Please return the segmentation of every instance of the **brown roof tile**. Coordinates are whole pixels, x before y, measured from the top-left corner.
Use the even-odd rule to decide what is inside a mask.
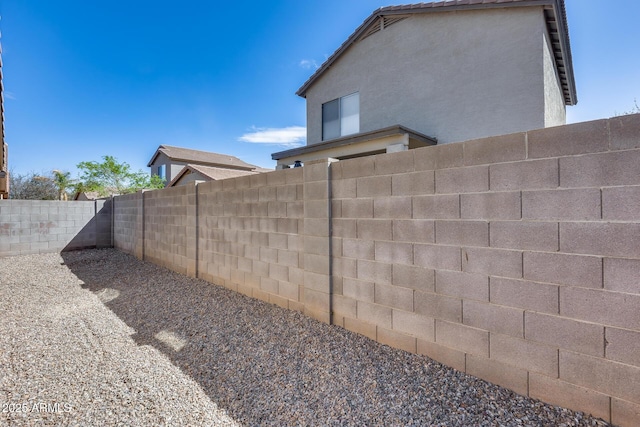
[[[198,172],[211,180],[218,180],[256,174],[268,171],[268,169],[258,168],[250,171],[246,170],[233,169],[198,165],[194,164],[187,164],[167,186],[170,187],[176,183],[188,172]]]
[[[185,148],[166,145],[160,145],[160,146],[149,162],[147,166],[151,166],[159,154],[163,153],[172,160],[186,162],[200,165],[219,166],[226,168],[245,170],[253,170],[259,167],[247,163],[234,156]]]

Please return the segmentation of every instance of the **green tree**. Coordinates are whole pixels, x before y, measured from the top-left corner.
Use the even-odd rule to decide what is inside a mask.
[[[164,180],[157,178],[152,178],[149,174],[142,171],[132,171],[130,165],[125,162],[119,162],[112,156],[102,156],[102,162],[89,161],[87,162],[81,162],[77,166],[82,173],[76,186],[76,191],[94,191],[103,196],[118,194],[125,194],[135,192],[141,189],[155,189],[164,187]]]
[[[64,172],[57,170],[53,170],[53,181],[57,188],[58,192],[59,200],[68,201],[68,196],[67,189],[73,186],[74,180],[70,176],[70,172]]]

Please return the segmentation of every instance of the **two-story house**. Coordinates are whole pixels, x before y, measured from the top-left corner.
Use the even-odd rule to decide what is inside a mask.
[[[147,165],[151,170],[151,175],[157,175],[164,179],[167,187],[187,184],[194,181],[205,181],[223,179],[264,172],[268,170],[245,162],[235,156],[166,145],[160,145]]]
[[[307,100],[307,146],[271,154],[280,169],[296,162],[331,157],[341,159],[429,145],[461,141],[565,124],[565,107],[577,102],[564,0],[454,0],[380,8],[372,13],[355,31],[298,90],[297,94]]]

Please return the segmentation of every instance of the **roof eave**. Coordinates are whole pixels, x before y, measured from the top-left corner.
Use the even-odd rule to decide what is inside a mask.
[[[166,184],[166,188],[174,186],[179,180],[181,180],[184,175],[189,171],[190,171],[190,165],[185,165],[172,180],[168,183]]]
[[[570,100],[566,101],[566,105],[576,105],[578,101],[576,83],[573,68],[572,56],[570,42],[570,38],[566,13],[566,8],[563,0],[554,0],[554,10],[556,17],[556,21],[558,26],[558,30],[561,35],[560,39],[562,56],[565,67],[565,72]]]
[[[169,157],[172,161],[183,162],[190,165],[196,164],[197,165],[216,167],[221,168],[234,170],[251,171],[256,168],[252,164],[251,167],[236,165],[225,163],[217,163],[213,162],[199,161],[196,159],[187,159],[176,157]]]
[[[156,151],[149,162],[148,161],[147,167],[151,167],[154,162],[161,152],[162,146],[160,146]]]
[[[565,68],[570,100],[564,102],[568,105],[575,105],[577,101],[577,94],[572,64],[568,28],[563,0],[525,0],[512,3],[485,3],[448,5],[441,7],[426,6],[422,3],[404,7],[392,6],[380,8],[374,11],[354,32],[310,77],[297,91],[296,95],[306,98],[306,92],[324,72],[330,68],[333,64],[380,16],[391,15],[425,13],[439,13],[460,10],[474,10],[501,7],[501,8],[543,6],[551,6],[554,11],[556,21],[559,26],[560,39],[562,48],[562,55]]]
[[[237,165],[225,163],[206,162],[198,161],[198,159],[188,158],[183,158],[175,156],[172,156],[165,151],[168,146],[160,145],[151,159],[148,163],[146,167],[151,167],[156,160],[160,153],[165,154],[169,160],[176,162],[184,162],[185,164],[189,164],[197,162],[205,166],[209,165],[214,167],[218,167],[237,170],[250,171],[254,170],[257,166],[246,163],[241,160],[236,158],[237,160],[246,164],[246,166],[242,165]],[[180,148],[179,146],[174,148]]]
[[[318,78],[329,68],[330,68],[334,61],[356,41],[359,37],[375,20],[381,16],[380,14],[383,8],[379,8],[372,13],[354,32],[320,67],[312,75],[297,91],[296,95],[306,98],[306,91],[315,81]]]
[[[386,137],[402,134],[408,134],[410,139],[421,141],[425,145],[437,145],[437,139],[413,130],[401,125],[395,125],[371,131],[354,134],[325,141],[318,143],[291,149],[271,154],[273,160],[280,160],[287,157],[295,156],[299,154],[329,150],[338,147],[355,143],[360,143],[375,140]]]

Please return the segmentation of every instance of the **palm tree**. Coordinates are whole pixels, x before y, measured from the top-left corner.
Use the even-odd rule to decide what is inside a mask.
[[[67,201],[68,199],[67,188],[73,184],[73,180],[70,177],[70,172],[64,172],[57,170],[53,170],[53,180],[57,188],[58,188],[59,200]]]

